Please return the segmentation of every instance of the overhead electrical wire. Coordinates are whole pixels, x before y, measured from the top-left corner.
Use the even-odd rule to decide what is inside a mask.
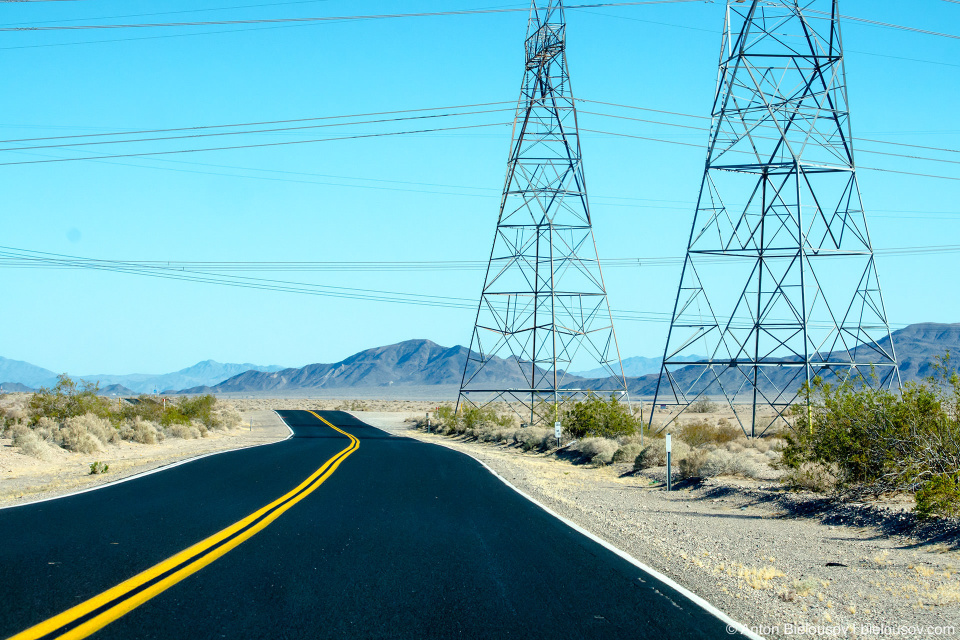
[[[133,135],[213,129],[271,125],[326,120],[380,116],[443,110],[463,109],[510,104],[515,104],[515,100],[496,102],[482,103],[385,111],[289,119],[193,126],[187,127],[152,129],[128,131],[114,131],[98,133],[0,140],[0,144],[9,144],[21,142],[28,142],[110,136]]]
[[[496,14],[528,12],[528,7],[520,8],[498,8],[407,13],[401,14],[383,14],[289,18],[266,18],[239,20],[220,20],[154,23],[80,25],[17,26],[0,27],[0,32],[35,31],[110,30],[117,29],[174,28],[204,26],[243,26],[256,24],[309,23],[427,17]],[[873,26],[951,39],[960,40],[960,35],[930,30],[854,16],[840,15],[840,19]],[[564,8],[570,10],[671,4],[700,2],[704,0],[648,0],[629,2],[612,2],[569,5]],[[830,13],[807,8],[806,13],[829,19],[833,17]],[[38,0],[42,1],[68,1],[66,0]]]
[[[46,159],[11,162],[0,162],[0,166],[56,163],[85,160],[97,160],[123,158],[157,156],[176,154],[272,147],[313,143],[407,135],[457,130],[475,129],[479,128],[511,125],[511,122],[492,123],[433,128],[407,131],[360,134],[318,139],[285,141],[192,149],[186,149],[92,156],[73,158],[50,158]]]
[[[122,131],[0,140],[0,144],[11,144],[60,140],[83,140],[88,138],[125,136],[158,133],[170,133],[184,131],[203,131],[213,129],[307,122],[444,110],[463,109],[512,104],[507,101],[448,106],[304,118],[209,125],[186,127]],[[70,142],[53,145],[42,145],[5,148],[0,148],[0,152],[124,143],[143,142],[258,133],[269,133],[355,124],[366,124],[512,111],[510,108],[404,117],[366,121],[356,121],[325,125],[316,125],[195,135],[171,136],[157,138]],[[581,114],[598,116],[708,132],[708,128],[592,111],[580,110]],[[960,154],[960,149],[955,149],[854,137],[858,141]],[[708,117],[656,109],[583,99],[577,99],[582,102],[710,120]],[[859,153],[868,153],[926,161],[960,164],[960,161],[892,153],[860,148]],[[769,139],[762,136],[754,136],[760,139]]]
[[[335,21],[349,21],[427,17],[438,17],[529,12],[529,6],[518,8],[501,8],[423,12],[396,14],[384,14],[287,18],[268,18],[237,20],[220,20],[181,22],[124,24],[74,25],[28,26],[0,27],[0,32],[94,30],[140,28],[167,28],[209,26],[242,26],[254,24],[311,23]],[[595,3],[565,6],[565,10],[594,8],[673,4],[699,2],[704,0],[646,0],[644,1]]]
[[[0,152],[46,149],[111,144],[121,144],[164,141],[265,133],[274,133],[365,124],[379,124],[390,122],[406,121],[459,116],[507,112],[512,109],[492,109],[488,110],[419,115],[385,119],[366,120],[296,126],[266,129],[260,129],[206,133],[196,133],[173,136],[116,140],[107,140],[80,142],[74,142],[61,144],[0,148]]]
[[[477,304],[475,299],[461,297],[428,295],[413,293],[342,287],[241,276],[228,276],[220,274],[157,266],[149,266],[121,261],[91,259],[39,251],[0,247],[0,258],[18,257],[39,264],[58,264],[75,268],[114,272],[205,284],[214,284],[240,288],[380,302],[386,302],[436,308],[475,309]],[[666,323],[671,322],[671,313],[613,309],[612,314],[615,320]],[[750,318],[735,318],[734,323],[749,326]]]

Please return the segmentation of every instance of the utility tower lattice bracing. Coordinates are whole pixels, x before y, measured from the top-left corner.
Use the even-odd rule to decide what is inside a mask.
[[[565,55],[566,24],[561,0],[533,0],[525,46],[525,73],[514,124],[510,154],[496,232],[469,352],[462,379],[458,404],[481,407],[497,401],[508,401],[528,423],[554,422],[564,401],[586,395],[569,373],[571,365],[601,366],[607,379],[597,394],[626,393],[626,385],[594,239],[584,177],[576,112]]]
[[[726,398],[747,435],[762,435],[773,423],[780,423],[804,383],[818,377],[834,381],[856,375],[887,389],[901,382],[856,176],[837,0],[755,0],[745,3],[728,2],[706,165],[654,403],[681,405],[668,424],[697,400],[710,396]]]

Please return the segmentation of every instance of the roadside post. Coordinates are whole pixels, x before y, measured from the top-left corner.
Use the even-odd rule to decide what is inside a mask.
[[[426,425],[428,433],[432,432],[431,431],[430,418],[430,413],[426,411]]]
[[[672,466],[671,439],[671,435],[668,433],[665,438],[667,473],[667,491],[672,491]]]
[[[555,436],[557,440],[557,447],[560,448],[561,444],[561,437],[562,433],[561,422],[557,421],[555,424]]]

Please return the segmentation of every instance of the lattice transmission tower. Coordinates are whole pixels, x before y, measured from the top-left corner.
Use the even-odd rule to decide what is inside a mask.
[[[517,109],[498,222],[457,404],[484,406],[492,402],[507,401],[531,424],[554,421],[562,402],[585,395],[569,372],[572,366],[602,368],[606,381],[596,393],[626,393],[626,385],[594,238],[584,176],[576,111],[565,54],[566,25],[562,0],[532,0],[525,49],[525,73]]]
[[[837,0],[754,0],[744,3],[728,1],[706,165],[654,403],[681,405],[671,421],[704,396],[724,397],[748,435],[762,435],[797,399],[802,384],[818,376],[835,381],[855,374],[883,388],[899,384],[899,374],[856,175]]]

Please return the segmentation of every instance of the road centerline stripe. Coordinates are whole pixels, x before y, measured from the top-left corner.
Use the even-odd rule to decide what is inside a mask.
[[[294,505],[311,493],[330,477],[344,460],[359,448],[359,439],[334,425],[315,412],[308,412],[331,428],[349,438],[350,444],[330,458],[306,479],[290,491],[248,516],[123,582],[71,608],[13,636],[8,640],[37,640],[48,636],[65,639],[84,638],[129,612],[170,587],[215,561],[266,527]]]

